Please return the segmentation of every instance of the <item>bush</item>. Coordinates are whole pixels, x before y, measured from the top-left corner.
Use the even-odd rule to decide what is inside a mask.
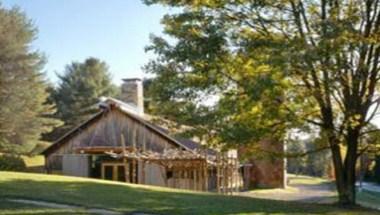
[[[24,161],[20,156],[5,154],[1,155],[0,156],[0,170],[7,171],[22,171],[26,170],[26,165]]]

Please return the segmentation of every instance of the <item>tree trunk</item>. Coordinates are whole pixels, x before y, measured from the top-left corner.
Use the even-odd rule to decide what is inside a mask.
[[[336,185],[338,193],[339,200],[339,204],[343,206],[351,206],[356,204],[356,192],[355,188],[356,176],[356,172],[355,170],[357,158],[357,152],[359,133],[357,130],[350,130],[350,128],[346,137],[347,149],[346,157],[343,164],[341,155],[340,148],[338,144],[332,144],[332,146],[330,142],[333,159],[335,171],[336,181]]]

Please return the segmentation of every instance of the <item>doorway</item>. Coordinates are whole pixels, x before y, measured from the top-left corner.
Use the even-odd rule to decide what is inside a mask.
[[[117,163],[111,162],[113,163],[105,162],[101,164],[101,178],[103,179],[117,181],[126,181],[125,172],[125,165],[122,163]]]
[[[107,180],[120,181],[125,182],[138,183],[138,175],[137,162],[127,162],[126,164],[122,162],[102,162],[101,165],[101,178]]]

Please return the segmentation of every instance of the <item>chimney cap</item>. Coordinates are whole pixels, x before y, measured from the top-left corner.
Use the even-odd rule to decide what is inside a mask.
[[[129,82],[142,81],[142,79],[138,78],[123,78],[125,79],[121,79],[125,82]]]

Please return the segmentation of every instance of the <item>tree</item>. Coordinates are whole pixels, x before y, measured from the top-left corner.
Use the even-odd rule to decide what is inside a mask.
[[[316,153],[306,153],[318,149],[318,142],[323,141],[314,136],[310,136],[306,138],[295,137],[287,139],[287,151],[289,155],[295,155],[287,158],[287,171],[290,173],[300,174],[319,177],[329,177],[329,168],[331,165],[331,161],[330,154],[328,149],[315,152]],[[301,154],[301,156],[297,156],[297,154]]]
[[[57,87],[52,90],[52,95],[51,99],[56,102],[58,111],[57,112],[56,117],[65,123],[63,126],[57,129],[51,134],[47,138],[51,140],[54,140],[78,124],[87,120],[90,116],[98,111],[97,103],[102,96],[115,96],[117,93],[117,88],[112,83],[111,77],[106,63],[94,58],[88,58],[82,63],[78,62],[74,62],[66,66],[63,75],[59,75],[59,83]]]
[[[55,126],[59,125],[60,122],[50,117],[55,111],[54,105],[47,103],[48,94],[47,89],[48,85],[42,72],[44,63],[44,59],[41,53],[32,49],[31,44],[36,37],[37,31],[30,20],[17,8],[9,9],[0,8],[0,27],[1,31],[0,36],[0,152],[13,153],[26,153],[33,149],[36,144],[40,142],[40,138],[41,134],[48,132]]]
[[[375,182],[380,184],[380,156],[376,156],[375,159],[375,164],[373,172],[374,172],[374,178]]]
[[[259,138],[276,135],[280,137],[293,128],[313,128],[319,130],[325,143],[319,146],[320,151],[328,147],[331,152],[340,204],[345,205],[355,204],[355,167],[359,156],[368,148],[360,143],[360,138],[367,132],[366,128],[377,113],[380,104],[377,92],[380,78],[379,69],[380,47],[379,39],[380,17],[380,0],[318,0],[218,1],[198,1],[144,0],[148,4],[162,4],[179,8],[180,13],[166,15],[162,20],[166,35],[173,38],[169,42],[161,37],[152,36],[152,45],[147,49],[153,51],[159,56],[147,66],[146,70],[157,75],[157,80],[164,81],[161,85],[164,96],[173,103],[198,103],[206,95],[217,95],[220,99],[211,109],[220,112],[222,117],[214,121],[220,124],[215,129],[225,142],[234,141],[238,143],[249,143]]]

